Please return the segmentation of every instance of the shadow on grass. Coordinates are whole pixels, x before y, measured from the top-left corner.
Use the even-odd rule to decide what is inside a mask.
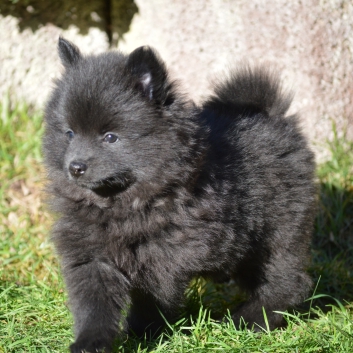
[[[353,301],[353,185],[346,185],[346,187],[341,187],[329,182],[325,182],[320,184],[320,200],[313,242],[313,258],[312,265],[310,270],[314,279],[318,282],[317,293],[322,293],[330,295],[343,303]],[[327,304],[328,299],[321,299],[318,303],[320,307]]]

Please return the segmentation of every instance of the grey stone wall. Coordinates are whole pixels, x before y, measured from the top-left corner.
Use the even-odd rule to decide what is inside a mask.
[[[315,141],[321,141],[330,135],[333,119],[340,129],[347,127],[349,136],[353,138],[353,3],[349,0],[313,0],[301,1],[269,0],[265,2],[261,0],[175,0],[135,0],[67,1],[57,2],[20,0],[14,5],[0,6],[0,97],[8,92],[17,99],[26,101],[41,107],[47,96],[51,86],[51,80],[60,73],[61,67],[56,54],[56,41],[60,34],[73,41],[86,53],[97,53],[112,48],[129,52],[138,46],[147,44],[155,47],[166,61],[174,77],[180,78],[182,86],[189,92],[190,96],[198,102],[209,92],[210,82],[241,60],[268,63],[282,71],[286,85],[296,92],[292,111],[300,111],[305,132]],[[40,3],[47,4],[45,9],[40,7]]]

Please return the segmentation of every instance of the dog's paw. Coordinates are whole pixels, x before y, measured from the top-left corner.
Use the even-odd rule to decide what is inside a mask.
[[[111,353],[111,349],[109,344],[108,343],[103,341],[103,340],[91,338],[92,339],[85,339],[83,340],[81,339],[77,341],[70,346],[70,352],[73,353]]]

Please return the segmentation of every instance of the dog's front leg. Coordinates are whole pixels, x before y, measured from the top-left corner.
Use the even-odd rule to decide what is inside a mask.
[[[114,264],[101,260],[95,260],[86,263],[66,265],[64,269],[64,276],[66,280],[69,297],[69,302],[74,318],[75,333],[76,341],[70,347],[72,353],[90,352],[94,353],[99,352],[103,352],[107,353],[111,351],[114,340],[123,333],[126,326],[126,319],[123,314],[129,304],[129,284],[125,277],[120,273]]]

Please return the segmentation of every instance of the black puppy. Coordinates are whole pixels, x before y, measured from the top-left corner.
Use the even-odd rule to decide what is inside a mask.
[[[53,230],[53,239],[61,261],[75,323],[76,342],[71,346],[71,352],[110,352],[114,338],[129,330],[142,335],[146,329],[156,331],[165,323],[159,312],[172,321],[183,303],[184,292],[193,277],[200,275],[210,278],[233,278],[249,295],[248,300],[232,316],[237,326],[243,318],[250,328],[254,323],[264,326],[263,306],[271,329],[281,325],[282,317],[273,311],[282,311],[301,302],[309,292],[311,281],[305,270],[308,263],[315,208],[314,157],[298,127],[297,116],[284,117],[291,103],[291,95],[283,92],[278,75],[265,68],[251,68],[246,65],[230,73],[229,78],[216,85],[214,93],[199,109],[178,92],[176,84],[170,80],[165,66],[155,51],[148,47],[140,47],[127,56],[115,51],[95,56],[82,56],[77,47],[61,38],[59,42],[59,52],[65,71],[53,90],[45,111],[46,130],[43,143],[53,209],[61,215]]]

